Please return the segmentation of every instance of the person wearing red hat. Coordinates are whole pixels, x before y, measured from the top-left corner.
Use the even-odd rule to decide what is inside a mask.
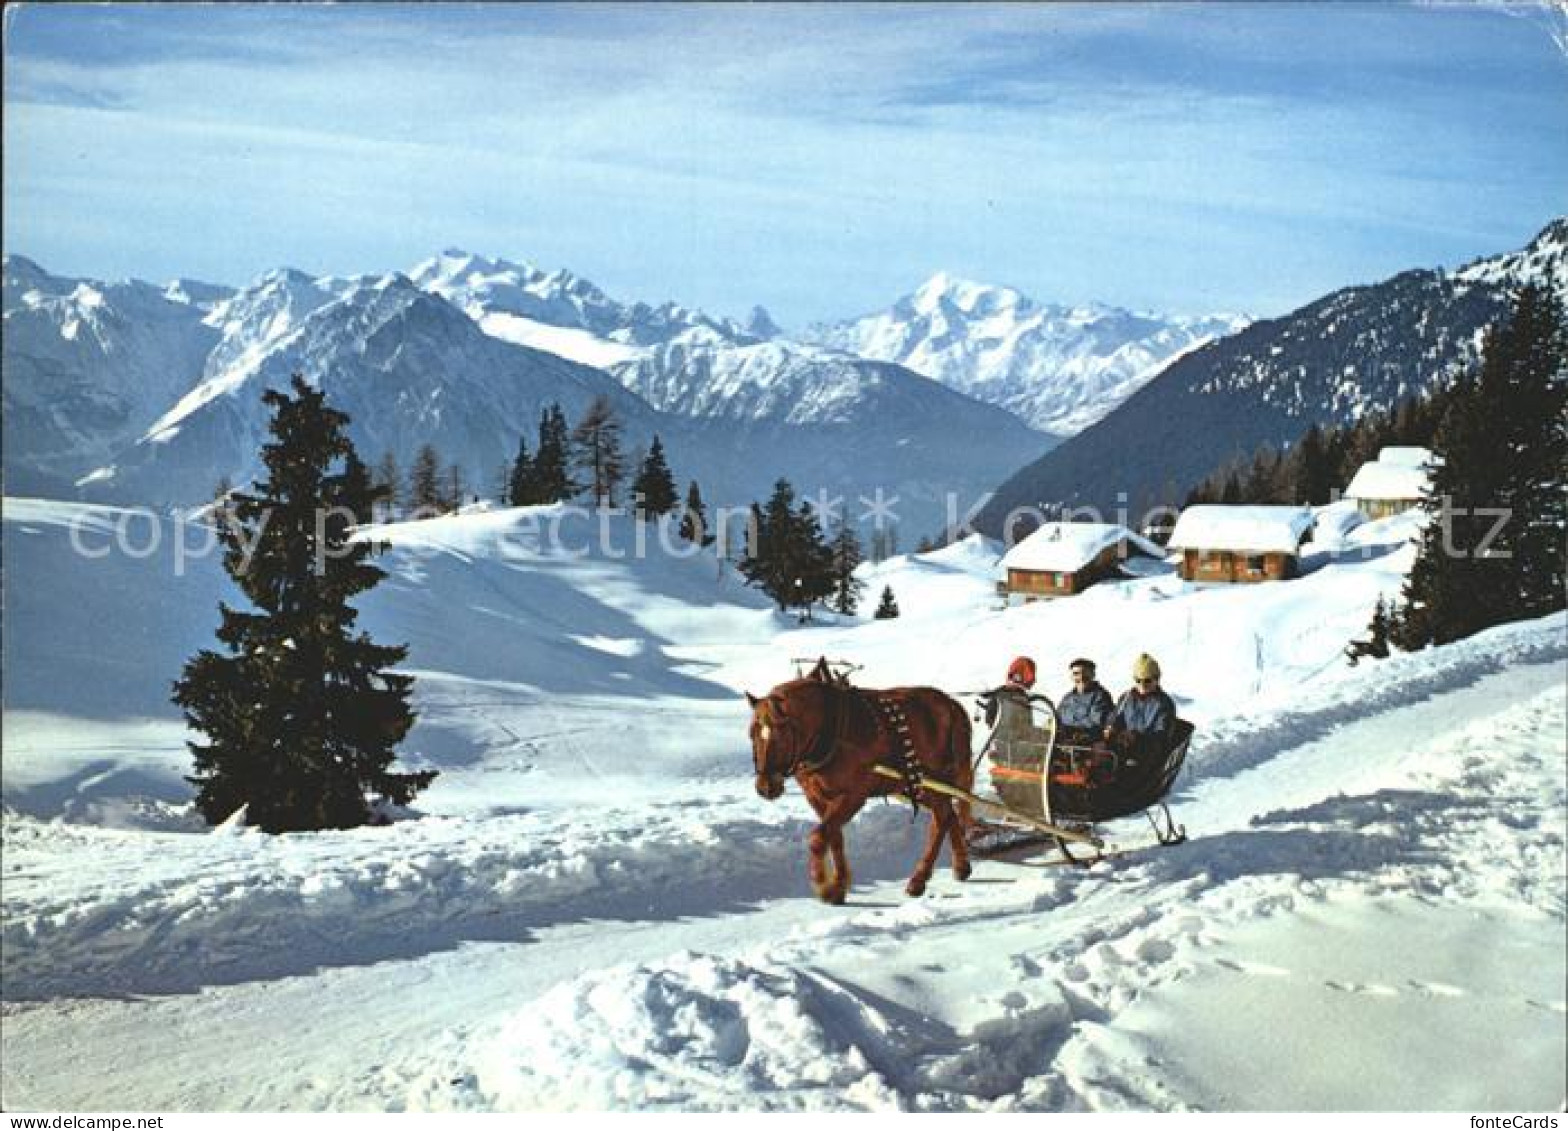
[[[1036,701],[1045,702],[1030,692],[1036,680],[1036,665],[1030,657],[1020,655],[1009,664],[1005,684],[982,696],[986,722],[992,729],[986,741],[987,752],[992,762],[992,782],[1002,803],[1029,810],[1031,806],[1038,807],[1040,796],[1038,777],[1041,759],[1049,747],[1049,734],[1038,725],[1035,712]],[[1033,785],[1008,772],[1020,770],[1037,775]]]
[[[1009,716],[1017,715],[1017,725],[1021,725],[1028,718],[1030,693],[1036,679],[1036,668],[1033,660],[1026,656],[1019,656],[1012,661],[1008,668],[1005,683],[981,697],[984,704],[986,724],[995,727],[1000,714],[1006,722]]]

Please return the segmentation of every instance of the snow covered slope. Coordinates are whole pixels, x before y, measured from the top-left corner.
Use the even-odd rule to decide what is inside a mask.
[[[1038,303],[1012,288],[979,284],[938,273],[888,310],[813,330],[814,339],[862,356],[901,364],[980,400],[1005,408],[1036,428],[1064,437],[1077,433],[1107,414],[1177,355],[1240,329],[1248,320],[1240,316],[1179,317],[1136,313],[1095,303],[1073,306]]]
[[[176,572],[170,539],[200,532],[162,522],[160,552],[86,559],[70,543],[98,552],[126,512],[6,499],[5,860],[0,1100],[7,1109],[518,1110],[550,1108],[837,1110],[1546,1109],[1560,1104],[1564,1065],[1565,619],[1561,614],[1422,653],[1346,668],[1339,650],[1410,565],[1415,520],[1327,521],[1300,580],[1244,587],[1190,585],[1167,573],[1093,588],[1077,599],[994,609],[997,546],[980,538],[864,569],[870,586],[893,585],[905,615],[803,628],[777,616],[707,555],[637,558],[637,525],[622,522],[602,550],[578,527],[551,541],[552,510],[478,513],[384,529],[390,580],[366,599],[364,620],[380,639],[409,641],[420,721],[405,756],[442,770],[415,819],[384,828],[272,838],[190,822],[177,716],[161,697],[181,655],[206,642],[224,586],[210,557]],[[868,807],[847,832],[857,882],[844,909],[810,899],[802,857],[811,819],[797,792],[770,806],[753,794],[742,688],[760,691],[791,674],[790,657],[827,653],[863,664],[863,683],[930,682],[955,692],[992,685],[1015,653],[1033,654],[1052,693],[1074,655],[1093,655],[1113,691],[1140,650],[1154,651],[1199,739],[1172,803],[1192,838],[1178,849],[1115,857],[1084,871],[985,861],[967,886],[940,870],[924,900],[900,894],[924,828],[897,805]],[[1127,821],[1107,830],[1122,844],[1145,835]]]
[[[582,341],[596,340],[592,356],[563,355],[593,366],[635,355],[640,348],[677,341],[693,344],[740,343],[755,340],[739,324],[668,302],[654,307],[645,303],[622,303],[610,298],[591,282],[563,269],[546,272],[530,265],[488,258],[453,248],[417,265],[409,274],[416,285],[448,299],[497,336],[517,339],[554,330],[579,331]],[[556,339],[565,348],[571,338]]]

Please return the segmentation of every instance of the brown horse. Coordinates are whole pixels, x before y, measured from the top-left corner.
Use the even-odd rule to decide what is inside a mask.
[[[858,689],[822,678],[815,676],[778,685],[763,699],[746,695],[754,713],[750,730],[758,794],[771,802],[782,794],[786,777],[794,776],[820,820],[808,837],[810,880],[818,896],[828,903],[843,904],[851,882],[842,829],[870,798],[903,791],[904,783],[874,773],[877,763],[901,771],[904,751],[921,774],[966,789],[972,788],[971,731],[967,715],[959,704],[935,688]],[[917,800],[933,814],[924,851],[905,888],[910,896],[922,895],[933,870],[945,835],[950,841],[954,875],[962,882],[971,873],[964,833],[970,821],[967,805],[928,791],[920,791]]]

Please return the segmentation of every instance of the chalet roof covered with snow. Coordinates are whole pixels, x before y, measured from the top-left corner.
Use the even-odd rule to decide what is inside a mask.
[[[1434,460],[1434,454],[1430,448],[1415,446],[1386,446],[1381,449],[1376,462],[1387,465],[1404,466],[1420,468]]]
[[[1311,529],[1314,521],[1310,510],[1304,507],[1273,505],[1232,505],[1204,504],[1192,506],[1183,511],[1169,540],[1167,549],[1225,550],[1264,553],[1275,552],[1296,553],[1303,538]]]
[[[1431,480],[1426,465],[1435,458],[1429,449],[1418,447],[1384,447],[1377,460],[1363,464],[1345,491],[1345,497],[1353,499],[1382,500],[1418,500]]]
[[[1130,553],[1163,558],[1165,552],[1158,546],[1121,525],[1097,523],[1068,523],[1056,522],[1043,525],[1011,549],[1001,560],[1001,569],[1008,570],[1075,572],[1087,565],[1108,548],[1125,541]]]

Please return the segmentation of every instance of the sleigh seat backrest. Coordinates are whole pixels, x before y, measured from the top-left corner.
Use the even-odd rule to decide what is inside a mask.
[[[1016,693],[1000,692],[996,694],[997,717],[988,741],[988,750],[993,761],[1008,767],[1042,773],[1052,745],[1051,732],[1039,723],[1035,714],[1046,702],[1043,698]]]

